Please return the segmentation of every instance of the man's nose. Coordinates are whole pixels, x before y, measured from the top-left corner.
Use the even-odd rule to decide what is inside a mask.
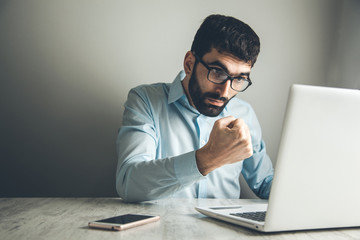
[[[230,90],[231,90],[231,81],[230,79],[228,80],[224,83],[222,84],[218,84],[216,89],[216,93],[217,93],[222,97],[228,98]]]

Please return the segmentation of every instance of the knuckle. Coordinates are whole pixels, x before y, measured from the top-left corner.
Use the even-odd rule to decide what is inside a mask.
[[[236,122],[241,125],[244,125],[244,120],[242,118],[238,118],[237,120],[236,118]]]
[[[221,119],[219,119],[215,121],[214,124],[213,128],[214,128],[218,129],[222,127],[223,124],[222,123]]]
[[[223,118],[219,119],[217,119],[214,124],[215,125],[223,125],[225,121],[225,119]]]

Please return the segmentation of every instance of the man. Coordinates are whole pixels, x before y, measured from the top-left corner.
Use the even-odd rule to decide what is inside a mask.
[[[129,92],[123,117],[123,123],[117,139],[118,163],[116,178],[116,187],[119,195],[126,201],[135,202],[169,197],[190,198],[239,198],[240,194],[239,177],[242,173],[250,188],[261,198],[267,198],[269,194],[273,175],[272,163],[266,153],[265,146],[262,139],[260,126],[253,110],[249,104],[235,97],[240,92],[244,91],[251,85],[250,72],[257,58],[260,48],[259,38],[249,26],[235,18],[218,15],[210,15],[203,22],[196,34],[190,51],[186,53],[184,60],[184,68],[171,84],[161,83],[136,87]]]

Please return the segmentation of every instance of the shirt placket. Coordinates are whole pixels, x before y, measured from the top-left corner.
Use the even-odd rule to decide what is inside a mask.
[[[211,124],[208,119],[208,117],[206,117],[203,115],[199,115],[198,119],[197,117],[197,121],[199,132],[199,148],[202,148],[208,141],[211,129]],[[198,197],[201,198],[206,198],[207,196],[207,178],[200,180],[198,187]]]

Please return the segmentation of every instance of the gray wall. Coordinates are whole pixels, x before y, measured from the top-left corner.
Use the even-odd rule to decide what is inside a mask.
[[[78,1],[32,0],[2,0],[0,4],[0,81],[0,196],[115,196],[115,170],[116,166],[115,139],[120,126],[124,102],[130,88],[143,83],[162,82],[171,82],[181,68],[185,53],[190,47],[195,32],[204,18],[209,14],[218,13],[234,16],[248,23],[260,35],[262,46],[260,56],[252,72],[253,86],[239,97],[251,102],[259,117],[270,156],[275,164],[281,128],[289,86],[295,83],[359,88],[359,1],[314,0],[296,1],[279,0],[269,1],[265,0],[251,1],[234,0],[214,1],[148,1],[82,0]]]
[[[329,62],[329,67],[327,73],[327,85],[333,87],[339,87],[360,89],[360,1],[355,0],[353,1],[343,1],[338,11],[340,17],[337,23],[336,33],[334,37],[335,44],[331,51]]]

